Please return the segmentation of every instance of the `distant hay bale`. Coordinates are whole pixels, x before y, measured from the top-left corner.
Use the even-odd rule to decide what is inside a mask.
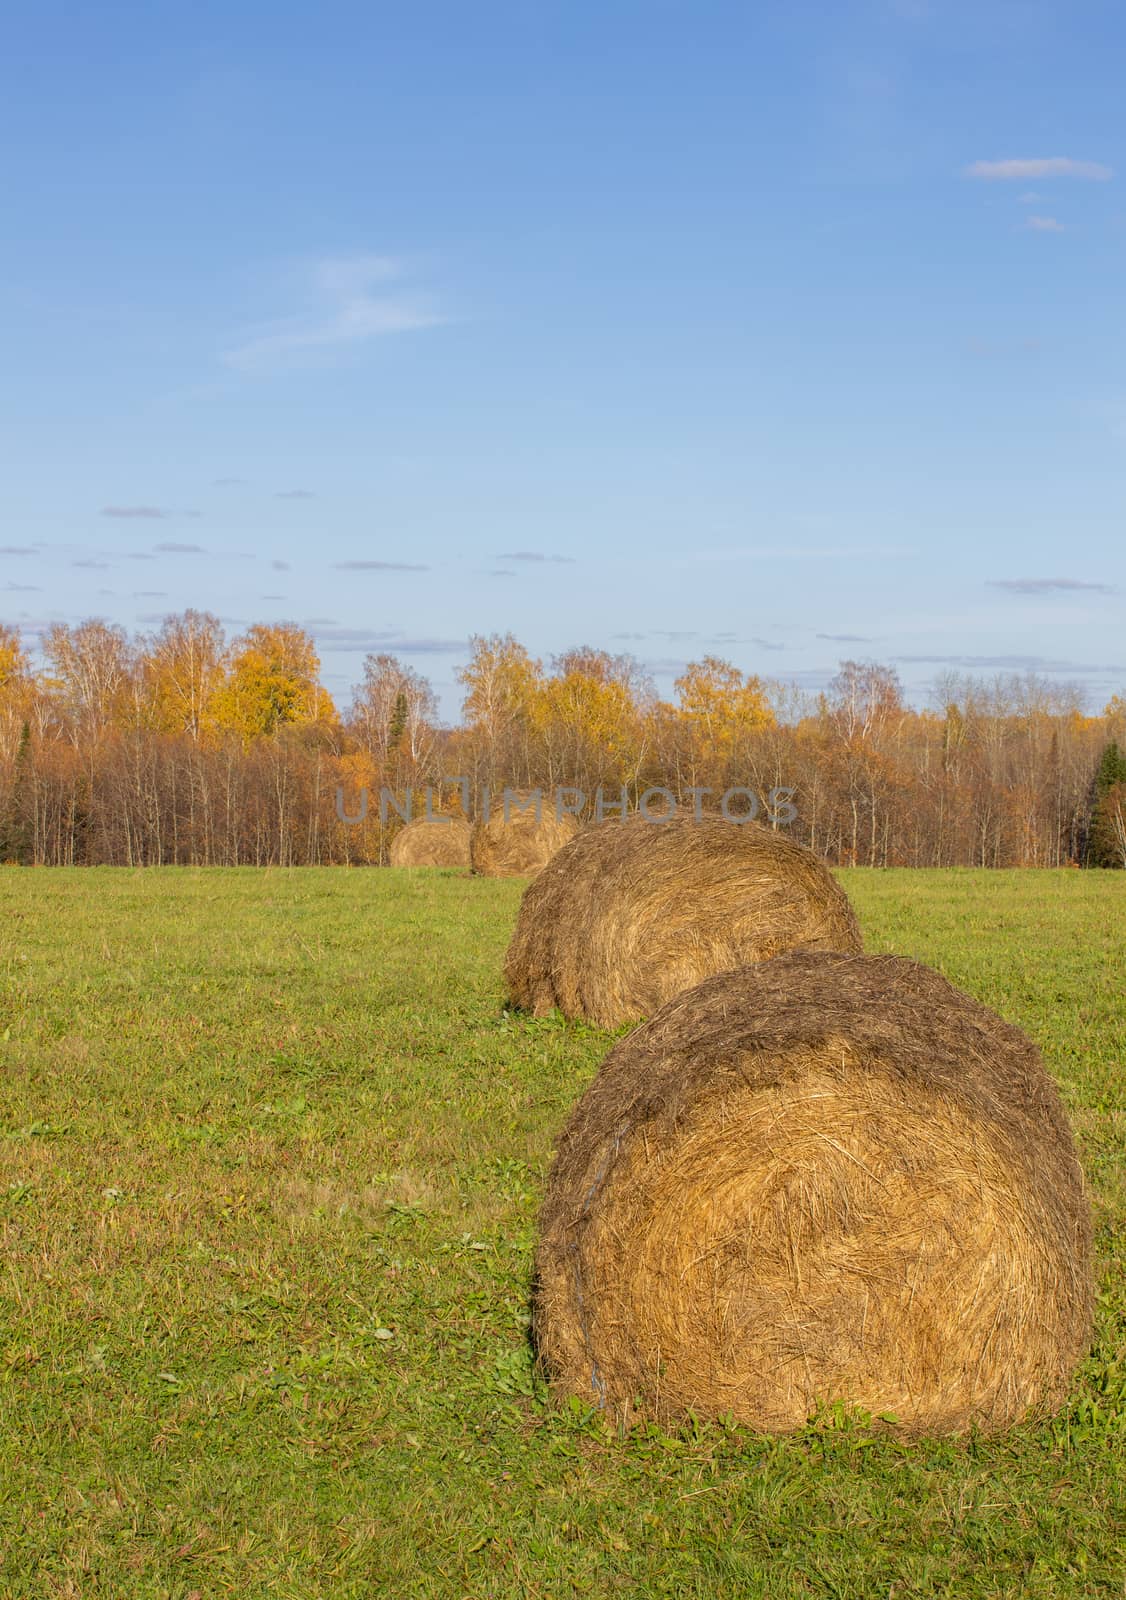
[[[499,796],[494,796],[489,820],[478,820],[471,833],[471,862],[474,873],[493,877],[534,876],[541,871],[561,847],[576,835],[579,826],[571,814],[558,817],[550,793],[543,796],[537,813],[534,800],[525,794],[512,794],[506,819],[504,803]]]
[[[1090,1213],[1071,1132],[1037,1049],[1025,1035],[924,967],[900,958],[797,952],[713,978],[679,997],[613,1048],[562,1134],[543,1209],[534,1321],[537,1351],[555,1386],[626,1417],[633,1406],[659,1421],[727,1415],[758,1430],[783,1432],[801,1427],[820,1403],[842,1402],[894,1418],[908,1434],[1000,1429],[1034,1408],[1058,1406],[1089,1340],[1092,1306]]]
[[[442,820],[416,819],[397,832],[390,845],[390,862],[391,866],[432,867],[468,867],[470,863],[470,827],[463,817],[450,817]]]
[[[656,824],[636,815],[625,822],[610,820],[590,827],[560,852],[525,894],[504,966],[510,1002],[541,1017],[557,1006],[566,1016],[612,1027],[650,1015],[673,996],[717,972],[768,959],[795,947],[860,951],[861,933],[846,895],[819,856],[789,837],[753,822],[733,823],[719,817],[680,817]]]

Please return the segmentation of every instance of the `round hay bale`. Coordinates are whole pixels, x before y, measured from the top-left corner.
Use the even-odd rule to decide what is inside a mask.
[[[391,866],[434,867],[468,867],[470,863],[470,827],[464,818],[456,816],[443,819],[416,819],[397,832],[391,843],[389,855]]]
[[[578,833],[578,824],[572,815],[557,816],[551,795],[544,795],[540,804],[538,818],[534,800],[525,794],[511,796],[507,818],[502,800],[495,796],[489,821],[478,820],[471,832],[471,863],[474,873],[495,877],[533,876],[539,873],[559,850]]]
[[[1088,1345],[1092,1313],[1091,1224],[1081,1171],[1057,1092],[1029,1038],[926,968],[897,957],[798,952],[715,977],[679,997],[613,1048],[562,1134],[543,1209],[533,1324],[540,1358],[556,1387],[628,1417],[631,1406],[660,1421],[726,1414],[761,1431],[801,1428],[820,1403],[844,1402],[894,1419],[909,1434],[998,1429],[1064,1398],[1073,1369]]]
[[[783,834],[752,822],[735,824],[720,817],[679,817],[657,824],[636,815],[625,822],[610,820],[590,827],[560,852],[525,894],[504,967],[510,1002],[541,1017],[553,1009],[610,1028],[651,1014],[672,997],[717,972],[760,961],[797,947],[861,951],[861,933],[846,894],[823,862],[812,851]]]

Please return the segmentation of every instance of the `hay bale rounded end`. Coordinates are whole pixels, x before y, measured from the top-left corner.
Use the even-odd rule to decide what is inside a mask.
[[[477,875],[495,877],[534,877],[541,873],[561,849],[579,834],[579,825],[572,814],[558,815],[548,795],[521,794],[509,795],[506,803],[497,798],[488,819],[481,818],[473,825],[470,841],[472,871]]]
[[[863,939],[847,896],[824,862],[812,851],[781,832],[753,822],[734,823],[718,816],[680,817],[655,823],[638,814],[625,821],[609,820],[587,828],[560,851],[525,893],[504,966],[510,1003],[541,1017],[558,1008],[565,1016],[612,1028],[651,1015],[671,998],[716,973],[771,958],[790,949],[821,948],[860,952]]]
[[[534,1327],[539,1356],[556,1390],[597,1404],[624,1420],[635,1412],[668,1425],[692,1416],[726,1417],[766,1433],[798,1430],[825,1404],[853,1405],[909,1435],[994,1431],[1061,1404],[1090,1337],[1093,1299],[1090,1212],[1074,1144],[1054,1085],[1029,1038],[932,972],[905,959],[798,952],[712,979],[680,997],[613,1049],[564,1130],[548,1186],[538,1250]]]
[[[445,818],[418,818],[401,828],[392,839],[389,853],[390,865],[394,867],[425,867],[468,868],[470,864],[470,826],[462,816],[453,816]]]

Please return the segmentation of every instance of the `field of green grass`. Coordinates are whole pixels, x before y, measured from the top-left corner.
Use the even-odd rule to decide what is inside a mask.
[[[522,885],[406,870],[0,870],[0,1596],[90,1599],[521,1597],[842,1597],[1126,1595],[1126,1185],[1126,873],[844,872],[870,946],[923,959],[1033,1033],[1060,1084],[1077,1131],[1096,1209],[1100,1295],[1095,1345],[1063,1414],[1000,1439],[903,1444],[837,1415],[783,1441],[707,1425],[618,1436],[586,1409],[549,1403],[531,1366],[526,1325],[536,1213],[556,1133],[612,1040],[597,1029],[505,1015],[499,971]]]

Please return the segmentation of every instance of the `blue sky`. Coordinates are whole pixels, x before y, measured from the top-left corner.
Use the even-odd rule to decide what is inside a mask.
[[[861,0],[832,4],[591,3],[231,4],[22,8],[9,14],[0,77],[0,451],[0,617],[27,630],[95,614],[140,630],[191,604],[229,622],[296,619],[318,638],[327,684],[343,705],[367,650],[391,649],[432,678],[452,718],[467,635],[509,629],[545,658],[579,642],[635,653],[668,693],[679,665],[710,650],[759,673],[820,687],[845,655],[894,663],[917,701],[942,670],[1037,670],[1084,686],[1094,709],[1126,685],[1126,337],[1122,312],[1126,262],[1126,14],[1116,4]]]

